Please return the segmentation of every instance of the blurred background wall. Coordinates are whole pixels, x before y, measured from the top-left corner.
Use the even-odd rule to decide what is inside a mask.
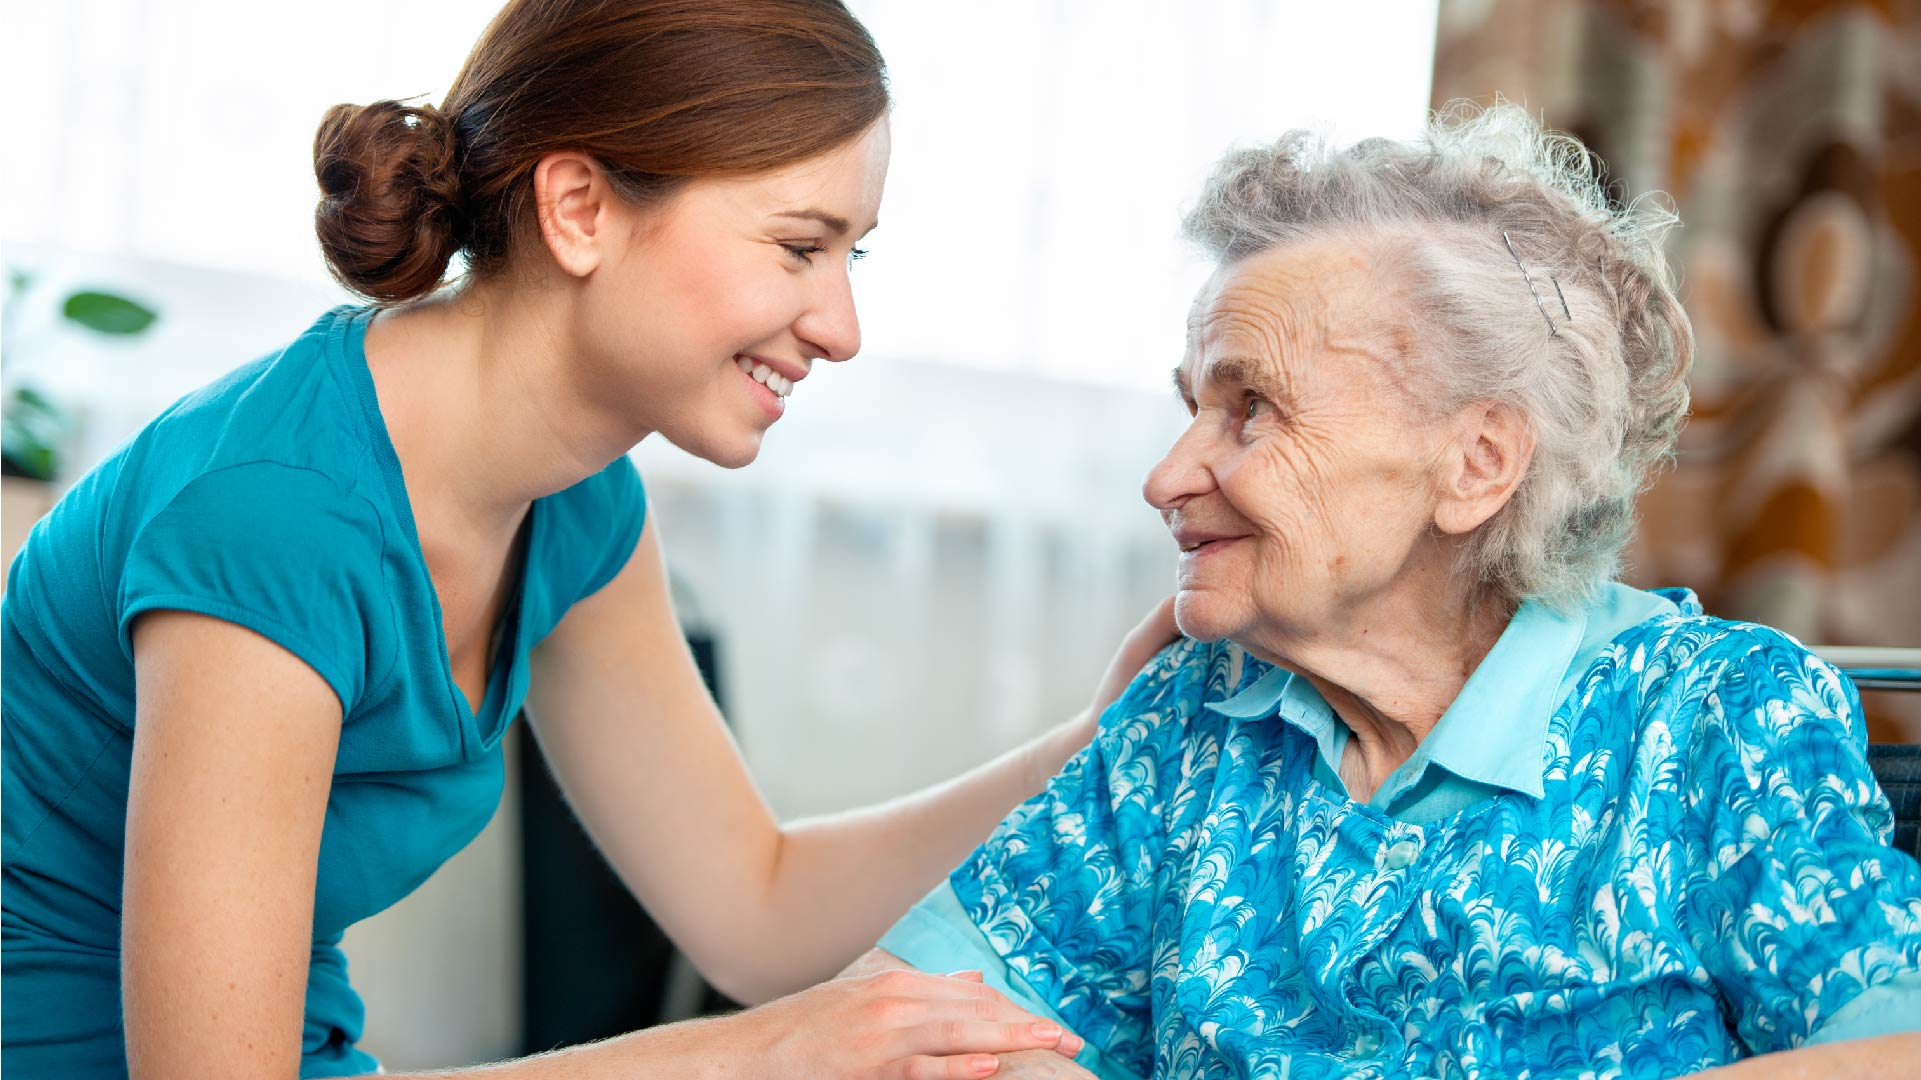
[[[1581,138],[1608,166],[1623,198],[1666,191],[1684,222],[1669,243],[1699,347],[1678,467],[1641,501],[1642,529],[1633,560],[1637,580],[1695,587],[1711,613],[1770,623],[1811,642],[1921,645],[1921,278],[1921,4],[1899,0],[1440,0],[1433,102],[1506,96]],[[1870,696],[1871,730],[1878,739],[1921,741],[1921,702]]]

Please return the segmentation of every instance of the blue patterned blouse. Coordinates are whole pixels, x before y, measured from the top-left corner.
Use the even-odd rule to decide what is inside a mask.
[[[1161,655],[1104,717],[1096,739],[880,944],[920,968],[987,967],[1016,998],[1058,1018],[1090,1042],[1082,1060],[1102,1077],[1589,1076],[1667,1077],[1811,1041],[1921,1027],[1921,865],[1886,846],[1892,816],[1865,763],[1857,694],[1845,678],[1778,631],[1705,617],[1687,592],[1651,596],[1613,586],[1591,610],[1566,617],[1526,604],[1417,754],[1366,805],[1346,797],[1335,772],[1346,731],[1308,684],[1226,645],[1179,644]]]

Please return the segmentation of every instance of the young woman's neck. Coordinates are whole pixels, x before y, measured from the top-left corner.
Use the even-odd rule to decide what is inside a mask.
[[[567,315],[565,290],[519,287],[499,281],[471,282],[404,308],[380,313],[367,333],[367,357],[389,432],[402,463],[416,518],[429,518],[463,532],[512,532],[533,499],[564,489],[596,472],[645,436],[597,404],[590,387],[582,386]]]

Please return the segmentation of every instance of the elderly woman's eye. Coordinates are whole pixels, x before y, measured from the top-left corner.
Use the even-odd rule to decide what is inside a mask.
[[[1263,398],[1250,395],[1246,400],[1243,419],[1247,421],[1252,421],[1265,414],[1272,415],[1278,412],[1272,404]]]

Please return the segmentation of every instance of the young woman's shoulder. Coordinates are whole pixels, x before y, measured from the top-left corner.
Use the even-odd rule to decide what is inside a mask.
[[[647,501],[641,478],[632,460],[624,455],[573,486],[541,500],[542,531],[541,566],[549,590],[562,609],[600,590],[624,568],[640,539],[647,512]]]
[[[325,313],[288,344],[183,396],[146,426],[101,468],[130,476],[147,492],[182,486],[200,474],[261,460],[328,473],[345,486],[377,468],[375,449],[384,434],[369,380],[354,370],[354,335],[363,331],[367,310],[343,307]]]
[[[97,606],[101,630],[130,664],[132,621],[154,609],[190,610],[238,623],[280,643],[319,671],[349,705],[367,683],[368,621],[390,622],[385,576],[399,545],[397,524],[360,405],[330,356],[353,313],[330,312],[288,346],[183,397],[72,489],[30,540],[16,567],[22,584],[21,611]]]

